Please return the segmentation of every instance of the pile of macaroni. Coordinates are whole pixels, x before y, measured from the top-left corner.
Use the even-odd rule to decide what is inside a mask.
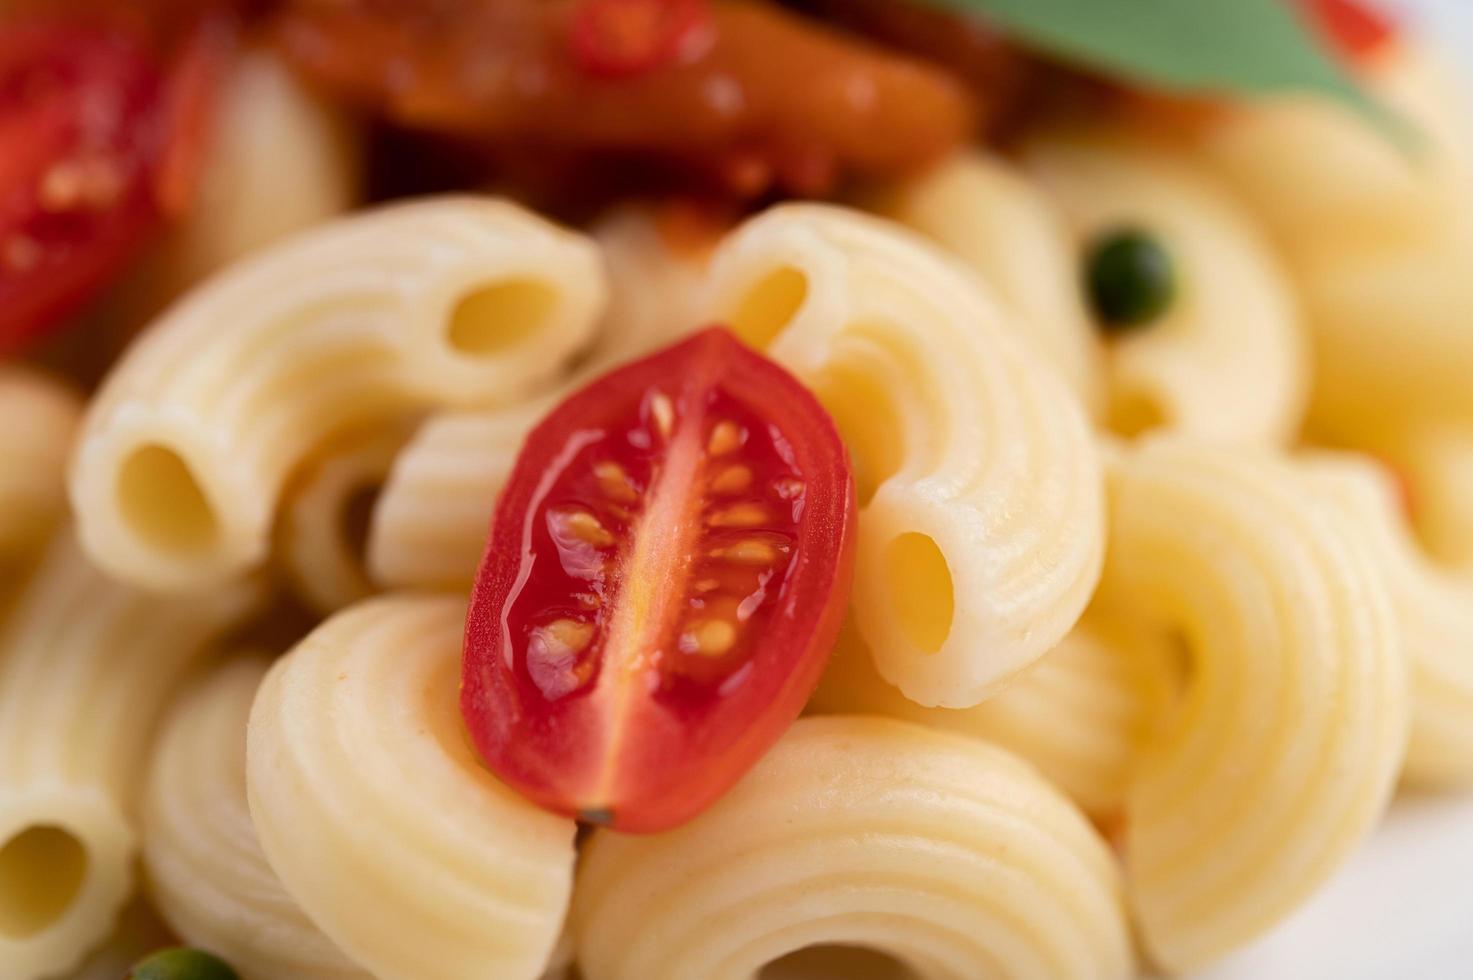
[[[0,372],[0,979],[113,976],[140,891],[182,940],[222,955],[245,979],[530,980],[576,968],[586,980],[748,980],[852,961],[841,947],[864,946],[926,978],[1123,978],[1148,969],[1188,975],[1263,933],[1312,895],[1373,831],[1398,786],[1473,788],[1473,138],[1436,67],[1403,42],[1370,66],[1376,89],[1427,137],[1412,155],[1341,107],[1303,97],[1239,107],[1188,134],[1118,128],[1034,133],[1009,157],[974,153],[852,208],[804,203],[773,207],[706,243],[677,239],[635,206],[579,233],[489,195],[430,198],[354,213],[357,154],[349,128],[264,54],[243,63],[225,100],[205,204],[114,300],[116,317],[148,321],[90,400],[31,367]],[[526,432],[561,395],[604,370],[710,322],[724,323],[811,386],[836,420],[853,457],[861,511],[852,612],[809,713],[713,808],[677,830],[642,837],[591,831],[525,802],[481,766],[462,731],[456,698],[465,602],[497,495]],[[1180,288],[1150,328],[1104,343],[1078,290],[1084,246],[1114,227],[1147,229],[1174,256]],[[272,187],[244,211],[214,187]],[[272,146],[293,147],[293,180],[275,180]]]

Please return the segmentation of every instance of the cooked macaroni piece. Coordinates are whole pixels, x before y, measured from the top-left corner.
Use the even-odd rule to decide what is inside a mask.
[[[492,518],[496,498],[531,427],[557,403],[555,396],[499,410],[440,414],[424,425],[395,463],[373,517],[368,558],[373,579],[391,587],[464,588],[472,581]],[[567,388],[651,350],[700,325],[699,300],[709,248],[699,227],[680,239],[661,227],[648,209],[625,208],[600,221],[592,233],[602,248],[610,285],[609,303],[589,355]]]
[[[1036,351],[1061,371],[1080,399],[1093,410],[1099,407],[1103,390],[1103,366],[1101,349],[1082,301],[1076,251],[1063,217],[1035,183],[1002,158],[971,152],[887,192],[876,204],[880,211],[923,233],[951,251],[985,279],[1019,314],[1009,321],[1024,329],[1024,335]]]
[[[886,719],[857,717],[803,718],[729,794],[690,824],[656,836],[625,836],[599,830],[588,843],[580,869],[573,919],[579,966],[588,980],[749,980],[765,965],[803,947],[824,944],[864,945],[891,955],[924,979],[1117,977],[1131,976],[1132,957],[1118,871],[1108,848],[1078,811],[1022,761],[983,742]]]
[[[1239,107],[1205,132],[1200,149],[1275,235],[1296,276],[1316,347],[1312,421],[1341,440],[1353,440],[1361,430],[1395,420],[1437,421],[1451,414],[1465,423],[1473,418],[1473,331],[1473,278],[1466,272],[1473,263],[1473,130],[1456,80],[1410,41],[1381,53],[1369,67],[1367,82],[1377,96],[1412,123],[1414,146],[1402,145],[1349,108],[1310,97],[1282,97]]]
[[[1157,320],[1113,341],[1107,348],[1110,428],[1129,436],[1158,427],[1247,444],[1285,445],[1298,431],[1307,392],[1309,367],[1291,286],[1268,242],[1211,177],[1186,157],[1149,144],[1101,134],[1060,134],[1033,139],[1024,150],[1024,163],[1068,216],[1076,237],[1079,263],[1087,261],[1089,247],[1102,236],[1121,230],[1140,230],[1158,239],[1173,262],[1175,292],[1170,306]]]
[[[847,622],[829,667],[808,708],[810,713],[833,714],[860,713],[882,715],[985,739],[1026,759],[1084,810],[1103,821],[1119,817],[1133,764],[1174,694],[1173,650],[1164,636],[1131,621],[1092,609],[1063,641],[998,694],[969,709],[926,708],[906,698],[877,675],[870,652],[851,623]]]
[[[104,944],[92,952],[77,969],[65,975],[66,980],[115,980],[126,975],[129,968],[141,958],[156,950],[167,946],[174,940],[166,925],[160,920],[156,912],[143,900],[139,899],[129,904],[120,915],[116,925]]]
[[[1267,453],[1161,441],[1118,457],[1110,466],[1110,540],[1101,595],[1116,608],[1180,633],[1190,650],[1191,668],[1182,698],[1135,768],[1127,800],[1125,850],[1127,874],[1143,942],[1156,963],[1170,972],[1190,972],[1263,931],[1302,901],[1358,846],[1381,815],[1402,764],[1409,719],[1407,672],[1387,584],[1365,532],[1312,492],[1302,472]]]
[[[498,495],[514,465],[528,431],[556,404],[552,399],[541,399],[512,408],[478,413],[445,413],[426,422],[395,461],[373,513],[369,541],[368,560],[371,579],[386,586],[465,590],[473,578],[489,532]]]
[[[1103,544],[1099,465],[1083,411],[1054,371],[1021,345],[1002,305],[975,279],[929,244],[888,222],[822,205],[785,205],[754,218],[726,239],[713,262],[711,320],[729,323],[749,343],[764,350],[811,386],[834,416],[852,453],[861,505],[854,596],[859,625],[884,678],[920,704],[972,706],[1059,641],[1078,619],[1096,583]]]
[[[130,348],[88,410],[69,485],[84,545],[97,563],[121,578],[164,589],[229,578],[263,561],[284,481],[310,450],[338,431],[426,406],[473,406],[513,402],[551,380],[591,332],[605,292],[602,271],[592,244],[506,202],[477,197],[445,197],[388,207],[316,228],[233,266],[171,308]]]
[[[307,89],[274,54],[264,49],[243,52],[229,70],[214,110],[213,132],[201,168],[200,185],[185,217],[124,284],[110,311],[126,330],[140,326],[186,289],[235,260],[290,233],[329,219],[353,206],[359,197],[360,153],[355,135],[342,110],[331,106]]]
[[[239,657],[220,664],[192,684],[172,705],[155,747],[143,797],[143,848],[149,894],[182,941],[224,958],[244,980],[369,980],[370,975],[356,966],[317,929],[289,897],[268,864],[257,839],[247,804],[245,782],[246,725],[254,696],[270,664],[262,657]]]
[[[1428,424],[1401,431],[1360,433],[1357,441],[1392,462],[1405,484],[1410,512],[1427,552],[1451,570],[1465,577],[1473,576],[1473,426]]]
[[[401,596],[369,600],[336,615],[307,637],[269,672],[251,711],[247,753],[247,784],[252,816],[267,859],[293,898],[319,927],[368,972],[382,980],[467,980],[485,977],[532,980],[544,969],[559,936],[572,884],[574,825],[523,800],[483,768],[462,731],[457,697],[464,601],[458,598]]]
[[[137,840],[134,816],[155,723],[183,674],[205,654],[213,638],[245,615],[258,596],[243,585],[175,599],[154,597],[108,580],[86,563],[69,532],[59,532],[0,635],[0,959],[7,980],[29,980],[66,971],[106,937],[133,887]]]
[[[367,537],[377,496],[398,454],[412,432],[413,425],[388,425],[354,432],[333,441],[289,483],[275,533],[274,553],[295,594],[308,606],[325,616],[376,591],[366,566]]]
[[[1432,564],[1418,548],[1406,523],[1394,482],[1384,470],[1350,455],[1316,454],[1311,461],[1311,474],[1319,490],[1344,509],[1347,519],[1365,531],[1392,592],[1405,655],[1411,664],[1413,704],[1411,734],[1403,777],[1413,785],[1436,788],[1461,787],[1473,784],[1473,584],[1457,581]]]
[[[40,547],[65,510],[64,473],[67,457],[82,414],[82,401],[72,390],[40,373],[20,365],[0,364],[0,449],[0,592],[7,591],[7,578],[18,573],[12,564]]]

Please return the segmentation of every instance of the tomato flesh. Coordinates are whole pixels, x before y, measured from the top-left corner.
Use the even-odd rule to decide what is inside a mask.
[[[570,24],[570,39],[575,60],[582,69],[591,75],[610,78],[631,77],[647,73],[696,54],[704,41],[710,41],[711,19],[708,0],[582,0],[575,9]]]
[[[744,347],[727,331],[715,327],[640,362],[618,369],[570,397],[531,433],[501,499],[471,602],[463,661],[462,714],[482,758],[502,779],[545,808],[627,831],[660,831],[693,817],[732,784],[796,717],[818,680],[837,635],[852,575],[856,496],[849,460],[834,424],[811,393],[775,363]]]
[[[1389,18],[1358,0],[1301,0],[1302,5],[1323,36],[1330,42],[1336,51],[1352,61],[1363,59],[1373,54],[1396,36],[1395,26]]]
[[[157,223],[158,213],[152,187],[153,166],[163,140],[158,112],[166,85],[148,50],[126,32],[46,22],[0,25],[0,355],[17,348],[84,304],[133,256]]]

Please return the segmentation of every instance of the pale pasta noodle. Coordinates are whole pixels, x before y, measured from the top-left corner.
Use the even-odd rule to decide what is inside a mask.
[[[1165,637],[1126,618],[1091,610],[1062,642],[1000,692],[977,706],[964,709],[926,708],[906,698],[877,675],[870,654],[851,623],[846,623],[831,663],[809,705],[809,713],[834,714],[855,713],[878,714],[985,739],[1024,758],[1089,814],[1106,822],[1119,816],[1134,763],[1174,694],[1173,650]]]
[[[493,515],[496,498],[515,461],[527,432],[556,405],[556,396],[503,409],[444,413],[427,421],[396,461],[372,519],[369,548],[371,577],[389,587],[464,588],[473,578]],[[602,249],[610,284],[609,301],[589,357],[563,391],[701,325],[698,300],[709,252],[700,241],[674,241],[658,224],[648,209],[624,208],[597,223],[592,233]]]
[[[64,476],[67,457],[82,414],[82,400],[69,388],[36,371],[19,365],[0,364],[0,447],[0,590],[4,590],[6,577],[18,572],[11,564],[38,550],[65,511]]]
[[[1311,458],[1310,473],[1320,491],[1344,510],[1347,518],[1365,531],[1392,592],[1405,655],[1411,664],[1413,702],[1411,734],[1403,777],[1413,785],[1436,788],[1473,785],[1473,583],[1457,581],[1432,564],[1422,553],[1407,526],[1395,484],[1387,473],[1370,462],[1351,456],[1317,454]]]
[[[212,639],[245,615],[256,600],[255,590],[241,586],[175,599],[158,598],[109,581],[87,564],[69,533],[59,533],[0,636],[0,958],[7,980],[30,980],[67,971],[107,935],[133,887],[137,840],[134,819],[151,737],[166,701],[186,671],[208,651]]]
[[[1037,185],[1003,158],[976,152],[964,154],[890,191],[874,203],[880,211],[937,241],[981,275],[1019,314],[1011,319],[1038,353],[1060,370],[1083,402],[1093,410],[1099,406],[1103,390],[1103,366],[1100,346],[1082,300],[1077,252],[1063,218]]]
[[[978,280],[926,242],[888,222],[822,205],[784,205],[751,220],[726,239],[713,262],[711,320],[729,323],[749,343],[764,350],[815,390],[838,424],[853,457],[861,505],[854,596],[859,625],[884,678],[920,704],[969,707],[1061,640],[1081,614],[1096,583],[1103,544],[1099,465],[1084,413],[1057,375],[1021,345],[1003,307]]]
[[[977,977],[1034,978],[1128,977],[1133,963],[1118,871],[1108,848],[1078,811],[1022,761],[986,743],[888,719],[858,717],[802,718],[747,776],[710,810],[677,830],[643,837],[596,831],[581,862],[573,919],[579,966],[588,980],[749,980],[765,965],[803,947],[834,944],[868,946],[901,961],[924,980],[972,980]]]
[[[508,409],[475,413],[445,413],[426,422],[395,461],[371,518],[368,557],[371,578],[388,587],[465,589],[473,579],[489,533],[498,494],[510,474],[527,433],[556,405],[551,399],[542,399]]]
[[[1408,679],[1387,584],[1364,532],[1309,490],[1299,469],[1270,455],[1180,442],[1156,442],[1117,458],[1110,466],[1110,540],[1101,594],[1120,609],[1181,633],[1192,662],[1181,700],[1135,765],[1126,808],[1125,863],[1140,931],[1152,959],[1170,972],[1190,972],[1258,934],[1300,903],[1340,865],[1379,820],[1401,767],[1409,721]]]
[[[311,608],[325,615],[372,594],[376,589],[366,566],[367,539],[376,499],[398,453],[413,431],[413,426],[392,424],[359,431],[335,440],[293,478],[287,490],[275,534],[274,554],[295,594]]]
[[[1298,280],[1315,343],[1315,381],[1311,417],[1316,427],[1345,442],[1389,421],[1473,420],[1473,331],[1473,278],[1466,273],[1473,261],[1473,135],[1466,106],[1450,73],[1407,41],[1378,54],[1366,73],[1372,92],[1413,126],[1408,146],[1349,108],[1311,97],[1283,97],[1237,108],[1205,131],[1198,146],[1275,236]]]
[[[508,203],[484,197],[442,197],[389,207],[320,226],[236,264],[173,306],[129,349],[89,408],[69,481],[83,543],[94,560],[121,578],[160,588],[175,588],[235,576],[263,561],[284,482],[297,464],[334,432],[428,406],[472,406],[513,402],[551,381],[590,334],[604,297],[604,280],[592,244]]]
[[[1113,341],[1107,349],[1108,419],[1111,428],[1128,436],[1159,427],[1248,444],[1284,445],[1298,432],[1308,388],[1308,366],[1302,329],[1290,284],[1267,240],[1237,204],[1190,158],[1150,144],[1102,134],[1062,133],[1033,140],[1024,149],[1024,163],[1070,219],[1082,263],[1092,242],[1120,230],[1142,230],[1158,240],[1172,261],[1175,290],[1170,306],[1157,320]]]
[[[574,824],[524,801],[482,767],[462,729],[457,699],[464,602],[459,598],[403,596],[367,600],[327,620],[272,669],[257,696],[249,722],[246,780],[252,816],[266,856],[289,893],[318,926],[367,971],[381,980],[452,980],[489,977],[534,980],[548,962],[560,933],[572,883]]]
[[[233,261],[292,232],[326,220],[352,207],[358,201],[361,163],[356,135],[342,111],[317,98],[269,49],[245,50],[232,63],[217,98],[210,137],[200,171],[200,184],[185,216],[130,276],[111,305],[110,313],[129,329],[144,322],[189,287]]]
[[[66,980],[115,980],[126,975],[129,968],[139,960],[155,950],[169,945],[173,940],[168,928],[145,901],[138,899],[131,903],[122,911],[112,933],[102,945],[89,954],[79,967],[65,975]]]
[[[1372,448],[1394,463],[1407,485],[1411,512],[1424,546],[1441,563],[1465,578],[1473,575],[1473,426],[1427,426],[1368,440]]]
[[[222,663],[197,680],[173,702],[156,744],[143,796],[143,847],[149,894],[180,938],[190,945],[210,951],[228,962],[246,980],[369,980],[370,975],[353,964],[308,919],[286,893],[269,866],[259,844],[247,804],[245,782],[246,727],[253,699],[270,662],[262,657],[238,657]]]

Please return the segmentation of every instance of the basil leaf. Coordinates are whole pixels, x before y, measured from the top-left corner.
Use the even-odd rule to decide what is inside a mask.
[[[1266,93],[1293,90],[1315,92],[1336,98],[1388,124],[1391,114],[1358,86],[1328,52],[1306,20],[1294,9],[1291,0],[922,0],[927,3],[974,15],[1026,44],[1065,60],[1158,89],[1190,93]]]

